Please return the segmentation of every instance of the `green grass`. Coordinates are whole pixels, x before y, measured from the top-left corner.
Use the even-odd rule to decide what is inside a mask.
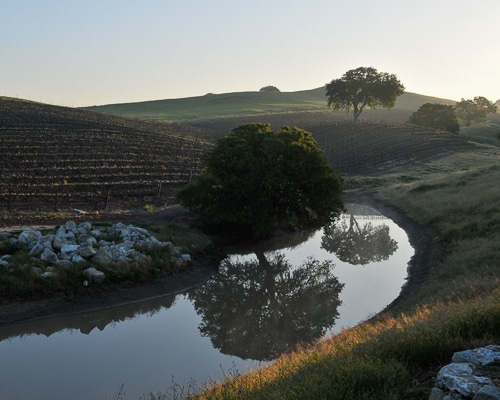
[[[468,127],[462,127],[459,134],[469,140],[489,145],[500,146],[500,114],[489,115],[488,122]]]
[[[160,100],[86,107],[86,109],[104,113],[152,120],[175,121],[192,121],[200,119],[210,119],[228,117],[300,112],[307,111],[328,111],[324,86],[316,89],[293,92],[241,92],[217,94],[207,94],[203,96],[184,98]],[[411,113],[427,102],[438,102],[448,104],[456,104],[453,100],[442,99],[410,93],[405,93],[397,99],[395,108],[388,113],[386,110],[366,111],[362,114],[362,118],[385,119],[390,115],[389,119],[406,121]],[[338,115],[346,116],[344,112],[337,112]]]

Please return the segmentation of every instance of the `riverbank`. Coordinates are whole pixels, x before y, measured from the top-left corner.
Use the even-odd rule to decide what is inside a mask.
[[[193,254],[192,261],[183,271],[158,282],[145,284],[129,285],[97,291],[90,290],[83,295],[68,297],[58,297],[33,301],[23,301],[0,304],[0,326],[1,326],[81,312],[87,312],[121,305],[138,302],[184,291],[202,284],[216,273],[217,266],[222,256],[213,247]],[[344,193],[344,202],[370,206],[390,218],[407,232],[411,244],[416,250],[415,255],[412,259],[409,278],[400,295],[391,306],[397,305],[407,293],[417,290],[420,283],[426,271],[427,259],[432,243],[430,239],[430,234],[396,209],[376,200],[371,192],[357,190]],[[132,222],[137,219],[158,223],[174,223],[180,220],[186,221],[188,215],[187,211],[178,206],[172,206],[160,212],[144,214],[139,217],[135,215],[126,222]],[[23,228],[30,228],[27,223]],[[62,221],[53,221],[58,224]]]
[[[210,244],[205,247],[198,249],[192,253],[192,261],[185,265],[181,271],[156,281],[145,283],[132,283],[112,286],[94,285],[73,295],[47,297],[43,299],[12,301],[4,300],[0,302],[0,326],[10,325],[40,319],[77,313],[86,312],[152,299],[170,294],[175,294],[202,284],[214,274],[223,255]],[[139,222],[152,224],[186,224],[187,211],[175,205],[156,213],[128,214],[120,214],[120,221],[130,223]],[[35,220],[27,220],[24,224],[13,227],[2,227],[2,232],[13,231],[18,231],[20,227],[24,229],[33,229],[52,228],[66,221],[57,219],[51,224],[46,219],[43,226],[39,225],[28,225]],[[193,233],[193,240],[196,240],[199,233]],[[101,216],[99,222],[109,221]],[[109,220],[116,221],[118,217],[116,215]]]

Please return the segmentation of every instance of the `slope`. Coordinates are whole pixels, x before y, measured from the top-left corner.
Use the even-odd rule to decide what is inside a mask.
[[[185,98],[160,100],[87,107],[85,109],[109,114],[156,120],[181,121],[267,114],[301,112],[334,112],[328,111],[324,86],[316,89],[292,92],[241,92],[218,94],[207,94],[203,96]],[[410,114],[423,104],[429,102],[435,102],[454,105],[456,101],[420,95],[412,93],[406,93],[398,98],[395,108],[389,111],[381,109],[377,110],[368,110],[362,115],[366,118],[400,120],[406,120]],[[335,112],[340,117],[345,117],[347,113]]]

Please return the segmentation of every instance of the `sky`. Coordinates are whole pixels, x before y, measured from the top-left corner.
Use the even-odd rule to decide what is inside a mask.
[[[380,72],[395,74],[409,92],[455,100],[484,96],[494,102],[500,99],[500,0],[359,0],[355,2],[332,0],[0,0],[0,95],[74,107],[200,96],[210,93],[256,91],[270,84],[285,92],[318,88],[343,75],[346,71],[360,67],[374,67]]]

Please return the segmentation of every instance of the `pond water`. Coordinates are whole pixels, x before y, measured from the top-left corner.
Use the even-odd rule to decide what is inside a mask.
[[[71,315],[0,328],[0,399],[113,399],[121,389],[125,399],[136,399],[151,392],[171,393],[180,386],[202,387],[205,382],[223,379],[225,375],[241,373],[270,361],[282,352],[292,349],[298,342],[309,342],[354,325],[380,311],[397,297],[407,275],[407,265],[414,252],[404,231],[389,219],[368,208],[350,205],[347,212],[334,226],[314,232],[296,234],[247,248],[239,247],[227,248],[229,256],[221,265],[218,274],[198,288],[187,292],[96,312]]]

